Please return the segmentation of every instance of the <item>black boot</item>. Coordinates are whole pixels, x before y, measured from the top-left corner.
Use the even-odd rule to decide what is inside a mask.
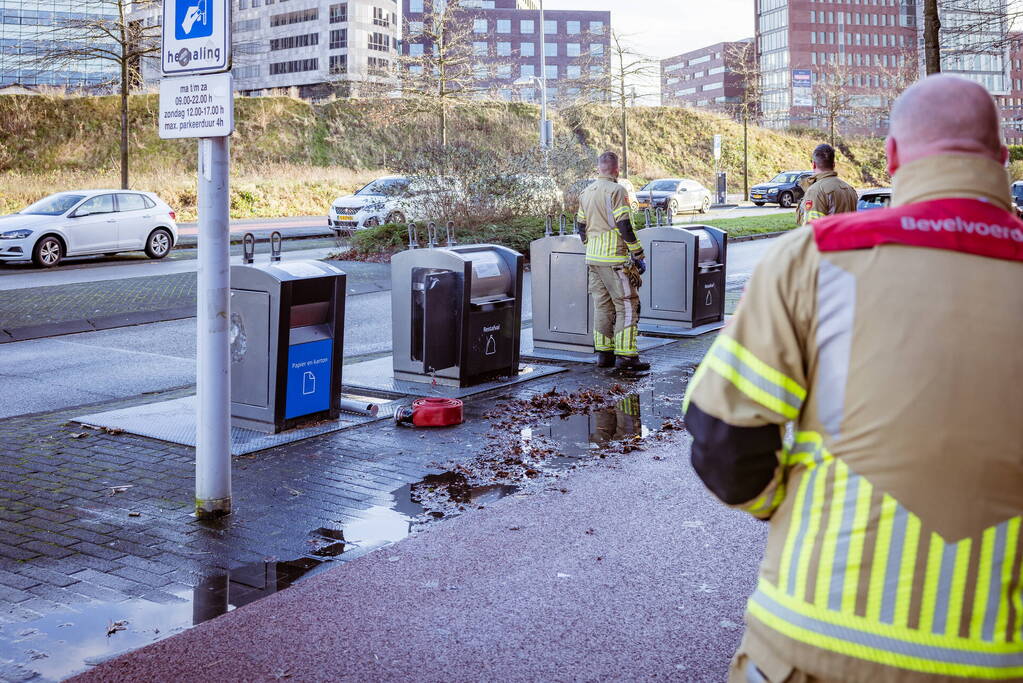
[[[649,363],[640,361],[638,357],[634,356],[617,356],[617,369],[621,371],[632,372],[640,372],[647,371],[651,368]]]
[[[597,367],[602,368],[610,368],[615,366],[615,355],[613,351],[597,351]]]

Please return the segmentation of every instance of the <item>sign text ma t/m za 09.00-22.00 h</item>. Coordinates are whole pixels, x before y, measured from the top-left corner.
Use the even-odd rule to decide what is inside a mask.
[[[229,0],[163,0],[162,71],[163,75],[178,75],[221,72],[231,68],[231,17]]]

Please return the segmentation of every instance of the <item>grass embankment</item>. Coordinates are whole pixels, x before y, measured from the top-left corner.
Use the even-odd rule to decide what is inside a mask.
[[[231,215],[237,218],[322,214],[335,196],[352,190],[436,137],[436,121],[429,114],[405,114],[396,100],[342,100],[316,105],[290,97],[240,98],[236,100],[236,131],[231,140],[232,174]],[[119,181],[117,97],[69,98],[50,96],[0,96],[0,213],[14,211],[56,190],[116,187]],[[721,169],[729,173],[731,190],[741,189],[742,126],[721,115],[681,108],[639,107],[630,110],[630,176],[637,186],[654,177],[675,176],[694,178],[711,187],[714,167],[710,137],[717,132],[723,136]],[[131,187],[158,192],[186,220],[195,219],[196,145],[194,140],[160,140],[157,134],[158,97],[134,94],[131,98]],[[450,114],[450,139],[483,150],[522,152],[534,147],[538,108],[529,104],[493,102],[455,107]],[[780,170],[806,167],[811,149],[823,138],[819,135],[795,134],[750,127],[750,183],[766,180]],[[589,107],[556,112],[553,116],[558,139],[574,139],[594,150],[621,148],[619,120],[608,107]],[[855,139],[847,148],[854,158],[839,157],[845,175],[856,185],[884,184],[881,142]]]
[[[544,235],[544,223],[542,219],[521,218],[498,225],[485,226],[478,229],[456,232],[458,243],[495,243],[512,248],[528,257],[530,242]],[[344,258],[357,259],[386,260],[391,255],[407,248],[408,242],[407,226],[389,224],[357,232],[351,239],[352,250],[345,253]],[[795,211],[778,214],[702,221],[698,215],[691,221],[677,221],[675,225],[685,227],[688,223],[708,225],[727,231],[731,238],[750,235],[785,231],[795,229]],[[639,213],[633,213],[633,221],[636,228],[643,228],[643,216]],[[421,231],[419,235],[421,246],[426,246],[426,234]]]

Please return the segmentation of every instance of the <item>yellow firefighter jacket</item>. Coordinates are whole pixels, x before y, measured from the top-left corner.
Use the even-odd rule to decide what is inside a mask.
[[[835,171],[829,171],[816,174],[807,179],[806,192],[798,207],[797,216],[797,221],[799,225],[825,216],[856,211],[858,198],[857,191],[847,183],[839,178]]]
[[[1023,351],[1023,224],[1010,211],[1009,181],[1003,167],[978,156],[945,154],[906,164],[894,178],[892,208],[821,219],[784,237],[756,269],[733,321],[719,336],[692,380],[685,404],[687,416],[755,434],[795,426],[755,489],[730,502],[771,524],[757,590],[748,602],[748,629],[741,650],[773,681],[783,681],[795,670],[817,679],[871,683],[1023,679]],[[693,462],[704,481],[722,464],[724,448],[696,450],[708,437],[694,428]],[[739,464],[719,473],[721,481],[750,482],[752,475]]]
[[[584,240],[586,244],[586,263],[593,265],[618,265],[629,261],[630,255],[643,259],[642,247],[632,231],[630,222],[625,229],[626,236],[620,232],[619,224],[625,225],[631,218],[627,192],[613,177],[601,175],[580,194],[580,205],[576,220],[578,225],[585,226]]]

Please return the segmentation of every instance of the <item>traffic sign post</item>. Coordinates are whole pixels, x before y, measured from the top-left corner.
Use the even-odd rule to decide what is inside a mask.
[[[233,87],[231,75],[231,29],[229,0],[164,0],[159,125],[160,138],[198,138],[198,217],[199,221],[197,323],[197,409],[195,511],[198,518],[228,515],[232,508],[230,435],[230,342],[229,166],[228,137],[233,131]]]

